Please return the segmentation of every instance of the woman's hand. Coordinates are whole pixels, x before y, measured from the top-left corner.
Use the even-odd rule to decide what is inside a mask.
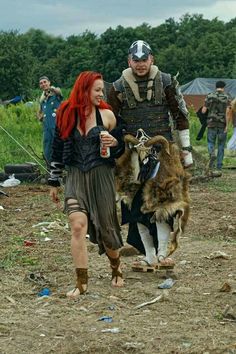
[[[100,137],[102,145],[104,145],[106,147],[114,147],[118,145],[118,143],[117,139],[115,139],[112,135],[107,132],[105,134],[101,133]]]
[[[60,200],[58,196],[58,187],[50,187],[50,191],[49,193],[51,198],[54,203],[58,205],[60,202]]]

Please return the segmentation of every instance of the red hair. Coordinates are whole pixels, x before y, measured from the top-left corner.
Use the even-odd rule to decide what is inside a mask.
[[[75,126],[77,122],[77,115],[79,118],[79,125],[82,131],[85,133],[85,126],[86,120],[88,116],[92,111],[92,104],[90,98],[90,94],[93,83],[98,79],[103,80],[102,76],[100,73],[89,71],[83,71],[77,78],[68,99],[62,102],[57,111],[57,126],[59,130],[62,139],[66,139],[70,134],[72,130]],[[98,108],[103,109],[110,109],[111,111],[111,106],[104,101],[102,99],[98,107]]]

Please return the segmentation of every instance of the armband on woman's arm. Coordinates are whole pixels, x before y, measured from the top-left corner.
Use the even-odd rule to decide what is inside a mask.
[[[64,166],[65,165],[59,162],[56,162],[52,161],[50,165],[50,176],[48,179],[48,184],[51,186],[57,187],[61,185],[60,180],[62,179],[62,175]]]

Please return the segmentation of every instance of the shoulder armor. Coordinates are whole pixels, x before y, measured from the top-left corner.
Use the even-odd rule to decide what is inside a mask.
[[[119,79],[114,82],[113,81],[113,86],[115,90],[115,91],[122,92],[124,91],[124,89],[122,77],[119,78]]]
[[[164,90],[167,86],[171,85],[172,82],[171,75],[167,73],[161,72],[161,77],[163,85]]]

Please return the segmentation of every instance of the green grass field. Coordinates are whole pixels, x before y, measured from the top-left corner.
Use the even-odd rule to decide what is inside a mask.
[[[27,106],[23,103],[16,105],[4,106],[0,106],[0,171],[3,171],[5,164],[12,164],[29,162],[35,162],[34,158],[42,164],[44,165],[44,162],[42,158],[42,123],[37,120],[36,115],[38,104],[36,101],[32,106]],[[196,141],[196,137],[199,129],[200,129],[200,123],[193,110],[190,113],[190,125],[191,141],[194,149],[204,157],[208,158],[207,149],[206,132],[204,138],[200,141]],[[227,166],[236,166],[236,160],[235,156],[231,156],[226,150],[224,165]],[[232,134],[233,130],[231,126],[228,136],[228,139]],[[27,154],[26,149],[31,155]],[[19,147],[19,144],[24,147]]]

